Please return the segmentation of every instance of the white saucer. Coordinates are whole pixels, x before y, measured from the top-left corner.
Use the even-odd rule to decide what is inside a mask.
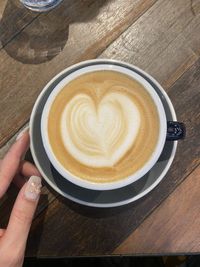
[[[176,121],[176,114],[169,98],[161,86],[151,77],[138,68],[128,64],[125,65],[121,62],[110,60],[106,60],[96,60],[86,61],[81,64],[72,67],[65,70],[52,79],[47,85],[39,96],[34,106],[31,117],[30,122],[31,146],[31,150],[34,162],[48,184],[56,191],[65,197],[77,203],[89,206],[106,208],[107,207],[114,207],[124,205],[130,203],[139,199],[148,193],[157,186],[164,177],[169,169],[171,165],[175,155],[177,145],[177,141],[173,142],[166,142],[162,154],[157,162],[147,174],[137,181],[125,187],[119,189],[103,191],[99,191],[84,189],[71,183],[64,178],[54,169],[47,156],[42,143],[40,128],[40,123],[42,111],[45,103],[50,93],[61,80],[75,70],[86,67],[92,64],[102,64],[117,65],[128,68],[137,73],[147,80],[153,87],[159,96],[164,106],[166,114],[167,120]]]

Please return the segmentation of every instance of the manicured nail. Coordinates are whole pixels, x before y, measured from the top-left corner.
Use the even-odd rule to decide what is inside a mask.
[[[27,126],[17,135],[16,140],[17,142],[23,135],[23,134],[29,130],[29,126]]]
[[[37,176],[31,176],[28,181],[24,192],[25,197],[27,200],[36,201],[39,197],[41,190],[42,185],[41,184],[41,178]]]

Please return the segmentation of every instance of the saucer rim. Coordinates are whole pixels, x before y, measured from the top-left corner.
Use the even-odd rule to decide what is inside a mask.
[[[141,198],[147,194],[155,188],[161,181],[164,177],[168,171],[174,159],[177,147],[177,141],[174,142],[170,157],[167,161],[167,165],[165,167],[162,172],[151,186],[150,186],[142,192],[131,198],[121,201],[117,202],[101,203],[102,204],[92,202],[84,201],[77,198],[71,196],[67,194],[58,188],[47,176],[43,171],[37,158],[34,151],[33,142],[31,141],[30,146],[31,152],[35,163],[46,182],[57,192],[61,195],[79,204],[92,207],[106,208],[122,206],[133,202]],[[31,140],[33,139],[32,133],[31,129],[32,129],[34,119],[40,102],[43,96],[46,92],[49,87],[54,82],[62,75],[77,67],[83,67],[95,62],[102,64],[106,62],[111,64],[113,63],[125,66],[129,66],[133,71],[135,70],[139,72],[139,76],[141,73],[145,78],[150,79],[155,86],[159,89],[161,93],[164,97],[166,101],[173,119],[176,120],[176,114],[174,108],[170,99],[165,91],[159,83],[150,75],[136,66],[125,62],[116,60],[108,59],[96,59],[94,60],[88,60],[74,65],[70,67],[65,69],[52,78],[43,89],[39,95],[35,103],[31,114],[30,121],[30,130]],[[131,182],[130,186],[133,184]]]

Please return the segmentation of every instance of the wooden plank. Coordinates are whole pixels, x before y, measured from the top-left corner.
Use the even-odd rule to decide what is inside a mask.
[[[190,0],[170,0],[168,1],[159,1],[122,34],[115,42],[111,44],[101,56],[103,58],[109,58],[118,59],[129,62],[138,66],[145,70],[153,76],[167,89],[196,61],[200,54],[200,13],[194,14]]]
[[[181,153],[185,151],[186,146],[187,148],[186,143],[181,150],[179,150],[175,164],[174,170],[175,171],[171,170],[167,177],[172,177],[169,184],[163,183],[159,187],[159,191],[157,188],[151,195],[151,197],[146,198],[136,203],[125,208],[120,208],[113,211],[109,210],[100,212],[95,209],[83,208],[78,205],[72,203],[68,201],[61,202],[62,198],[57,202],[57,201],[50,207],[48,211],[40,215],[37,221],[33,226],[33,234],[35,243],[29,243],[29,247],[27,251],[28,255],[33,255],[37,254],[41,256],[42,255],[80,255],[90,253],[96,254],[101,253],[105,250],[105,253],[111,253],[114,248],[128,235],[132,232],[137,223],[140,223],[151,211],[163,199],[156,199],[158,192],[164,192],[163,196],[161,197],[165,198],[168,193],[180,182],[179,177],[181,175],[183,180],[193,168],[198,164],[198,160],[192,157],[186,165],[184,160],[181,166],[179,161]],[[198,55],[198,35],[193,44],[194,37],[192,33],[191,35],[193,38],[190,43],[195,45],[192,49],[197,49],[193,51],[189,46],[185,45],[183,50],[180,51],[179,58],[182,58],[182,54],[186,56],[187,60],[180,60],[176,63],[174,68],[179,75],[175,74],[175,78],[170,80],[175,81],[196,59]],[[70,50],[68,50],[68,54],[66,54],[64,49],[62,56],[66,55],[69,56],[69,61],[72,62],[73,61],[73,57],[77,60],[85,59],[86,58],[91,56],[89,55],[95,56],[95,50],[98,55],[108,44],[108,39],[110,42],[114,35],[111,35],[111,40],[109,34],[104,37],[99,41],[95,34],[96,43],[83,51],[82,55],[75,44],[75,50],[77,49],[79,53],[79,57],[75,58],[74,54],[70,58]],[[56,251],[56,245],[60,247],[60,244],[56,244],[52,244],[52,235],[49,236],[49,243],[47,248],[44,247],[46,243],[44,238],[51,232],[54,225],[53,223],[60,226],[55,230],[58,231],[58,241],[61,235],[62,238],[63,228],[69,229],[64,234],[63,239],[65,239],[63,243],[60,251]],[[32,77],[32,84],[34,81],[36,76],[30,77],[40,72],[35,70],[38,66],[27,65],[27,72],[25,72],[29,79],[25,78],[20,85],[24,88],[26,79],[29,81]],[[144,21],[140,19],[147,14],[145,14],[138,20],[141,20],[140,24],[136,23],[138,27],[138,32],[142,31],[142,24],[146,25],[146,21],[153,11],[155,6],[158,14],[162,11],[157,8],[165,8],[165,4],[160,4],[160,7],[155,5],[147,12],[149,14]],[[11,63],[13,73],[17,73],[18,68],[19,70],[19,74],[23,74],[23,72],[26,68],[20,63],[12,59],[8,62]],[[178,34],[180,27],[184,22],[181,17],[191,10],[187,9],[182,13],[178,16],[173,18],[174,21],[178,21],[178,26],[174,30],[176,33],[177,36]],[[163,53],[163,59],[167,59],[173,50],[180,49],[177,45],[181,39],[176,40],[176,45],[172,46],[168,53]],[[61,61],[63,60],[61,56],[58,60],[53,59],[51,60],[55,60],[54,65],[53,64],[49,67],[48,71],[52,72],[53,67],[60,69],[61,67],[59,60]],[[123,46],[121,50],[119,45],[119,50],[115,50],[118,54],[117,59],[123,59]],[[93,229],[95,228],[95,234],[97,230],[97,237],[94,239],[90,234],[89,236],[90,228]],[[192,145],[190,151],[186,150],[184,154],[187,158],[188,152],[196,151],[197,156],[197,148]],[[161,28],[155,29],[159,34],[166,29],[164,24],[161,23]],[[22,119],[19,124],[15,124],[14,131],[12,127],[12,133],[16,131],[19,125],[21,125],[25,121]],[[52,61],[42,64],[39,70],[43,70],[43,68],[48,66]],[[194,143],[196,139],[197,143],[198,141],[197,136],[191,131],[190,136],[192,136]],[[180,115],[184,106],[183,101],[185,101],[186,95],[184,99],[181,103],[179,109]],[[79,25],[79,29],[84,29],[78,22],[76,25],[71,25],[74,27],[72,32],[75,32],[75,28]],[[46,72],[44,72],[43,82],[41,77],[39,76],[40,82],[36,81],[36,84],[44,82],[44,76],[46,80]],[[122,22],[120,25],[119,29],[124,29],[128,26]],[[44,236],[41,237],[42,222],[46,224],[43,227],[44,232]],[[79,233],[81,237],[81,232],[84,232],[83,236],[74,241],[73,236],[75,239]],[[197,25],[193,18],[188,25]],[[171,68],[173,64],[166,64],[166,71]],[[188,118],[186,112],[180,117],[181,119]],[[156,17],[154,14],[149,22],[156,21]],[[154,199],[153,200],[150,206],[150,210],[147,210],[150,199]],[[80,224],[82,227],[75,234],[74,229],[79,227]],[[173,33],[169,33],[169,37],[173,39],[175,33],[171,32]],[[134,63],[134,57],[129,60],[127,55],[127,61]],[[147,36],[145,31],[145,35],[141,36],[141,40],[149,37]],[[196,124],[192,122],[191,128],[196,129]],[[152,51],[152,62],[157,60],[154,56]],[[67,251],[66,244],[70,244],[70,249],[71,250]],[[109,222],[115,229],[111,230],[109,227]],[[180,98],[180,97],[175,101],[174,101],[177,106]],[[58,218],[50,219],[48,219],[52,216],[58,216]],[[127,233],[123,232],[123,227],[127,228]],[[32,90],[36,90],[33,85],[29,88]],[[75,40],[78,40],[78,31],[77,31]],[[176,167],[181,169],[180,174],[176,169]],[[193,103],[192,101],[188,102],[189,107]],[[116,33],[114,29],[115,38],[117,35],[117,28]],[[17,84],[17,91],[21,87]],[[70,222],[75,222],[74,226],[71,225]],[[65,213],[70,213],[67,218]],[[167,1],[159,1],[159,3],[163,2],[167,3]],[[7,57],[4,57],[4,60],[7,62]],[[14,81],[17,81],[17,77],[14,77]],[[170,12],[171,8],[168,8],[168,12]],[[68,43],[70,39],[73,38],[69,36]],[[9,81],[9,77],[4,75]],[[162,80],[167,82],[167,78]],[[42,88],[37,88],[38,92]],[[70,215],[72,215],[72,219],[69,219]],[[89,227],[94,223],[94,227]],[[71,40],[71,46],[72,48],[73,43]],[[31,95],[32,100],[35,96]],[[20,104],[22,107],[23,99]],[[149,59],[147,56],[146,58],[147,62]],[[25,100],[28,102],[28,96]],[[141,215],[141,209],[144,212]],[[66,241],[69,237],[70,235],[70,240]],[[180,0],[176,2],[180,4]],[[154,27],[158,24],[154,23]],[[72,27],[70,25],[70,33]],[[165,68],[165,64],[163,64],[163,68]],[[27,74],[29,70],[31,74]],[[198,104],[195,102],[196,108]],[[4,122],[4,126],[8,127]],[[61,217],[61,221],[57,220]],[[130,19],[132,14],[130,14],[129,19]],[[66,64],[67,59],[64,59]],[[157,40],[159,44],[160,39]],[[198,83],[196,83],[197,87],[198,89]],[[179,95],[181,92],[179,88]],[[122,54],[121,58],[120,57],[120,53]],[[173,82],[171,81],[168,86]],[[191,114],[192,110],[188,113]],[[171,78],[171,72],[169,76]],[[18,81],[19,84],[22,81]],[[188,83],[187,86],[191,86]],[[17,123],[17,120],[13,122]],[[167,188],[165,192],[165,186]],[[134,220],[135,224],[132,224]],[[35,248],[31,247],[35,245]],[[140,5],[141,10],[143,10]],[[174,9],[172,9],[173,14]],[[156,39],[154,43],[156,44]],[[131,58],[131,53],[129,55]],[[102,58],[104,55],[102,53]],[[108,57],[113,57],[112,55]],[[158,73],[160,71],[157,69]],[[160,78],[159,81],[162,82]],[[193,97],[195,95],[192,93]],[[185,6],[188,8],[188,5]],[[138,12],[138,9],[135,10]],[[189,33],[189,30],[186,32]],[[116,41],[119,42],[119,39]],[[148,47],[151,48],[151,45]],[[60,209],[60,212],[57,210]],[[94,248],[91,247],[94,245]],[[188,14],[186,17],[188,18]],[[20,107],[24,110],[24,108]],[[120,224],[120,226],[116,224]],[[36,236],[34,236],[35,232]],[[53,245],[55,245],[54,249]],[[115,44],[116,42],[112,43]],[[42,243],[38,242],[41,241]],[[19,76],[20,77],[24,75]]]
[[[176,76],[177,77],[172,80],[174,80],[181,75],[184,70],[188,68],[196,59],[196,54],[193,53],[193,50],[191,55],[190,52],[191,52],[190,48],[186,47],[185,49],[181,50],[180,57],[180,59],[182,54],[188,56],[188,62],[190,63],[187,63],[187,60],[183,62],[186,62],[186,65],[185,63],[181,63],[181,66],[178,67],[176,73],[180,74]],[[188,167],[183,170],[186,171],[185,174],[186,175],[194,168],[195,164],[195,161],[193,165],[191,160],[190,165],[191,163],[190,168],[188,164],[184,165]],[[180,14],[183,14],[185,11],[186,13],[191,10],[187,7],[189,6],[187,4],[186,7],[187,9],[183,12],[181,8],[180,10],[180,6],[177,8],[177,12],[180,11],[179,18],[180,19],[185,16],[181,16]],[[175,183],[181,182],[177,179],[175,180],[174,184],[172,181],[171,186],[172,184],[171,188],[169,184],[168,186],[167,184],[168,190],[173,190],[173,187],[177,184]],[[174,37],[174,31],[170,32],[169,30],[168,37],[169,39]],[[145,23],[146,19],[148,18],[147,13],[151,11],[148,11],[148,12],[139,19],[140,21],[145,16],[147,16],[147,18],[144,19],[143,23]],[[180,39],[177,39],[175,48],[178,50],[179,48],[178,44],[180,41]],[[180,28],[181,23],[184,23],[184,21],[180,21],[182,22],[179,22],[178,26],[176,26],[176,28]],[[171,11],[173,15],[174,14],[174,10],[169,8],[169,11]],[[90,251],[96,253],[93,251],[95,250],[91,250],[92,245],[90,243]],[[163,58],[164,57],[168,58],[168,54],[164,54]],[[120,47],[118,49],[122,55],[123,57],[123,54],[120,49]],[[72,253],[73,256],[73,253],[76,254],[75,250],[71,252],[68,253]],[[78,218],[80,218],[79,217],[73,214],[73,217]],[[152,11],[156,6],[155,4],[152,9],[149,9]],[[102,240],[101,237],[99,242],[104,242]],[[165,184],[163,188],[161,188],[161,193],[162,191],[162,189],[167,185]],[[158,15],[160,11],[161,10],[157,10]],[[52,210],[54,208],[57,206],[52,206]],[[156,17],[155,16],[154,12],[152,17]],[[170,51],[174,50],[173,49],[173,45],[171,49]],[[168,25],[168,21],[164,26]],[[138,21],[133,25],[133,26],[138,23]],[[176,163],[178,167],[178,160]],[[185,24],[181,27],[184,28]],[[170,68],[169,67],[168,65],[166,69]],[[163,10],[163,6],[161,4],[161,6]],[[154,205],[158,204],[154,202]],[[66,212],[68,212],[68,209],[66,209]],[[137,214],[137,210],[135,216],[135,218]],[[104,222],[104,225],[106,225],[106,222]],[[99,235],[97,239],[97,240],[99,240]],[[47,217],[48,219],[48,214],[46,214]],[[174,172],[173,174],[173,179],[174,177]],[[139,207],[138,209],[138,214],[139,212]],[[154,25],[157,25],[155,22]],[[104,54],[101,56],[104,57]],[[126,221],[128,216],[127,214]],[[185,8],[184,4],[183,7],[184,8]],[[129,31],[130,27],[129,29],[126,31]],[[190,51],[187,53],[185,52]],[[58,230],[61,231],[62,233],[62,230]],[[101,233],[99,234],[102,234],[102,230]],[[79,239],[77,242],[80,241]],[[81,253],[81,249],[80,252],[78,253]],[[157,41],[153,42],[156,43],[156,42]],[[189,59],[192,58],[192,60]],[[169,63],[172,64],[172,63],[173,62]],[[185,177],[184,175],[183,179]],[[60,227],[61,229],[63,228],[61,227]],[[95,242],[99,243],[97,242],[99,241],[97,241]],[[80,247],[77,248],[80,249]],[[42,253],[42,251],[39,252]],[[99,253],[101,253],[100,250]],[[175,17],[174,20],[176,19]],[[164,28],[163,31],[165,30]],[[160,31],[162,32],[161,29]],[[108,50],[110,49],[109,47]],[[107,54],[107,49],[106,52]],[[129,59],[128,61],[130,62]],[[178,63],[180,62],[179,60]],[[178,152],[181,153],[183,152]],[[131,211],[132,213],[132,208]],[[89,225],[89,223],[87,224],[88,225]],[[110,233],[109,236],[111,235]],[[41,246],[42,248],[42,243]],[[180,2],[178,3],[180,4]],[[177,21],[176,23],[178,23]],[[193,57],[194,55],[194,59]],[[84,223],[86,224],[86,222]],[[88,227],[90,226],[86,226]],[[33,250],[32,252],[34,252]],[[190,19],[190,16],[189,17]],[[189,22],[189,19],[188,20]],[[149,24],[149,21],[148,22]],[[131,36],[131,33],[130,34]],[[155,50],[156,52],[156,49]],[[181,71],[182,69],[182,72]],[[86,232],[87,234],[87,231]],[[104,238],[104,235],[103,236]],[[70,239],[71,241],[71,238]],[[46,251],[47,253],[47,250]],[[43,252],[44,254],[44,251]],[[63,254],[63,251],[62,252]]]
[[[155,1],[138,0],[133,2],[129,1],[127,6],[127,1],[118,1],[114,4],[107,1],[95,1],[88,0],[86,1],[64,1],[60,7],[52,11],[51,16],[48,14],[39,15],[41,17],[34,21],[34,25],[29,25],[26,29],[25,24],[21,24],[20,17],[24,23],[25,21],[23,14],[16,12],[19,17],[19,21],[15,21],[18,26],[24,29],[11,43],[4,48],[6,52],[1,51],[1,67],[0,86],[1,90],[0,111],[1,120],[0,133],[1,144],[17,131],[19,127],[26,122],[29,117],[32,106],[38,94],[42,87],[54,74],[70,64],[86,49],[85,53],[89,56],[94,56],[99,53],[126,28],[152,5]],[[27,41],[26,36],[32,37],[32,43],[35,37],[39,32],[40,28],[44,30],[49,27],[43,25],[50,25],[49,32],[42,31],[40,35],[47,42],[45,35],[51,34],[56,38],[55,47],[61,40],[65,46],[65,38],[66,28],[68,34],[68,27],[70,23],[74,23],[71,34],[68,39],[68,46],[59,59],[55,59],[53,62],[35,66],[31,64],[25,65],[14,60],[21,60],[18,58],[14,58],[13,51],[19,46],[26,51],[23,46],[23,40]],[[1,4],[0,9],[3,14],[1,29],[5,30],[1,32],[1,37],[7,40],[12,39],[12,31],[17,34],[18,32],[16,28],[10,28],[11,30],[7,32],[7,27],[15,27],[16,25],[6,24],[12,16],[15,0],[8,3]],[[1,202],[1,215],[0,222],[2,226],[6,226],[9,216],[11,210],[18,191],[13,185]],[[57,195],[56,193],[44,186],[42,190],[42,196],[36,213],[36,217],[43,210],[54,200]],[[3,157],[10,146],[15,140],[18,131],[0,150],[0,158]],[[42,77],[35,79],[45,66],[47,68]],[[80,41],[76,48],[75,45],[83,34],[82,39],[85,43],[80,46]],[[67,60],[61,60],[65,54]],[[31,85],[27,87],[31,79]],[[92,46],[95,41],[97,45]],[[87,50],[91,46],[91,51]],[[6,32],[7,37],[3,36]],[[62,35],[59,41],[60,33]],[[54,34],[58,30],[58,34]],[[73,54],[71,51],[73,46]],[[35,73],[36,77],[32,77]],[[110,23],[110,26],[105,23]]]
[[[122,207],[110,209],[98,209],[86,207],[73,203],[60,197],[54,201],[45,213],[37,217],[33,225],[31,234],[29,239],[27,251],[27,256],[75,256],[108,254],[112,254],[116,247],[120,245],[141,223],[195,168],[200,164],[200,118],[199,110],[200,96],[199,92],[200,88],[200,59],[198,62],[187,71],[169,90],[169,94],[173,102],[180,121],[185,121],[187,129],[187,138],[178,145],[178,150],[173,164],[170,170],[160,185],[145,197],[135,203]],[[187,249],[184,253],[190,253]],[[176,249],[172,247],[171,252]],[[160,253],[158,248],[157,253]]]
[[[115,249],[114,254],[154,254],[158,253],[165,254],[174,253],[179,254],[187,252],[194,253],[200,253],[200,238],[199,234],[200,224],[200,193],[200,185],[199,181],[200,173],[200,166],[198,166],[195,171],[191,173],[187,179],[151,214],[119,247]]]
[[[0,3],[0,49],[3,47],[10,41],[28,25],[35,19],[39,16],[39,13],[32,12],[28,10],[21,4],[19,0],[5,1],[7,0],[1,0]]]
[[[156,0],[127,0],[107,1],[103,0],[99,1],[89,0],[83,1],[79,0],[68,6],[68,1],[64,1],[64,8],[58,8],[46,14],[41,15],[16,36],[13,40],[0,51],[0,71],[1,75],[0,82],[1,93],[0,108],[0,118],[1,122],[0,129],[0,147],[28,120],[34,103],[39,93],[47,82],[56,74],[68,66],[82,59],[95,57],[100,53],[124,31],[132,23],[151,6],[153,5]]]

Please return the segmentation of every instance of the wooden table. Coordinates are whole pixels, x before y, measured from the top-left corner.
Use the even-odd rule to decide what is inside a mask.
[[[45,84],[56,74],[68,66],[86,59],[97,58],[109,58],[122,60],[136,65],[148,72],[160,82],[172,100],[179,120],[185,122],[187,129],[187,136],[185,140],[179,143],[177,153],[173,164],[165,178],[151,193],[134,203],[121,207],[110,209],[101,209],[85,207],[71,202],[58,195],[45,184],[42,190],[43,194],[38,207],[29,237],[26,256],[48,257],[113,255],[124,255],[178,253],[200,253],[200,68],[200,0],[64,0],[60,6],[48,13],[44,14],[33,13],[22,7],[18,0],[0,0],[0,95],[0,143],[2,156],[13,141],[16,133],[28,122],[34,102]],[[18,190],[12,185],[5,197],[0,203],[0,220],[1,226],[6,226],[12,205]]]

